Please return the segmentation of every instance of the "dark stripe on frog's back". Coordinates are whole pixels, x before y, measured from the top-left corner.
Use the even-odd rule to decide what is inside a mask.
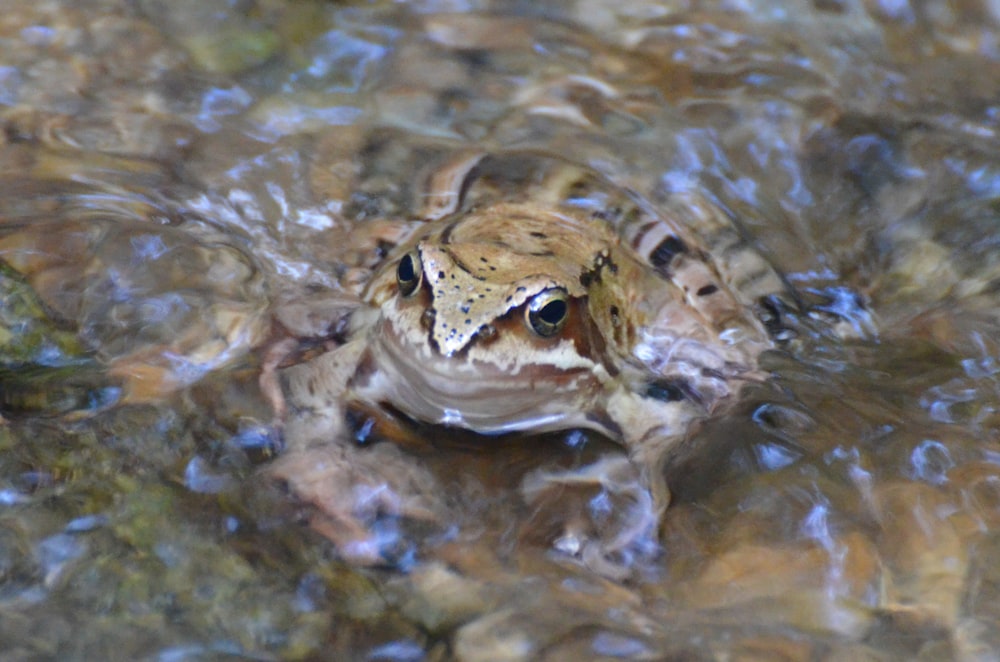
[[[743,306],[755,306],[764,299],[776,298],[790,308],[797,308],[795,292],[783,278],[743,235],[736,221],[712,203],[697,194],[681,194],[667,200],[663,209],[655,208],[635,193],[610,181],[596,172],[554,156],[528,151],[514,151],[485,155],[468,169],[457,206],[466,210],[503,201],[519,201],[566,207],[608,222],[624,243],[629,246],[655,271],[669,280],[676,259],[699,260],[718,276],[718,287],[728,289]]]
[[[720,281],[714,288],[701,288],[707,296],[723,287],[731,291],[741,304],[751,307],[764,298],[776,297],[793,308],[797,299],[793,289],[743,234],[738,223],[716,205],[697,194],[678,195],[667,201],[664,209],[657,208],[629,190],[621,189],[591,173],[585,173],[584,178],[574,183],[573,190],[580,196],[587,186],[602,186],[618,194],[609,193],[606,208],[595,213],[612,225],[625,244],[629,246],[654,270],[665,278],[672,279],[672,266],[679,260],[697,260],[709,265]]]

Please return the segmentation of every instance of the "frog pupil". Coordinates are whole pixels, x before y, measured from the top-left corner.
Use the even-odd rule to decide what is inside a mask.
[[[565,292],[559,289],[545,291],[536,296],[527,308],[526,320],[531,329],[540,336],[551,337],[559,332],[566,320],[569,310]]]
[[[414,271],[412,259],[410,255],[404,256],[399,265],[398,272],[398,276],[401,281],[408,282],[414,278]]]
[[[541,321],[549,325],[555,326],[560,323],[565,316],[567,310],[566,301],[558,299],[548,303],[539,310],[536,314]]]
[[[417,271],[414,259],[412,254],[406,254],[400,261],[397,267],[397,280],[401,293],[405,296],[412,294],[419,287],[420,275]]]

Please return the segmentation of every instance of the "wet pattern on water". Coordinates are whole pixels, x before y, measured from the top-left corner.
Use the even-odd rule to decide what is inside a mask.
[[[444,660],[551,659],[991,659],[1000,648],[1000,449],[998,445],[1000,244],[1000,11],[995,2],[844,2],[838,1],[457,3],[194,2],[12,1],[0,17],[0,530],[0,640],[9,659],[201,658]],[[569,511],[599,526],[610,509],[628,507],[628,485],[563,492],[531,500],[524,488],[534,473],[584,465],[614,449],[594,435],[574,433],[488,444],[430,429],[399,447],[359,424],[371,460],[416,456],[426,467],[425,505],[449,516],[444,523],[371,511],[369,525],[382,539],[383,566],[363,569],[342,563],[307,514],[260,471],[276,450],[256,380],[275,302],[356,294],[384,252],[412,223],[412,201],[436,156],[453,150],[528,147],[585,164],[655,203],[695,187],[729,212],[812,305],[839,311],[841,334],[824,327],[764,361],[774,379],[752,388],[728,415],[700,424],[669,469],[675,498],[664,522],[661,547],[637,554],[625,582],[592,572],[553,542],[554,524]]]

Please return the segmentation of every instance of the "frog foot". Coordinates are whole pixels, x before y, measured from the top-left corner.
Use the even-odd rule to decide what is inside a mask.
[[[287,451],[266,469],[270,476],[284,483],[297,499],[316,508],[309,521],[315,530],[333,542],[340,555],[349,562],[365,565],[385,564],[398,556],[398,551],[408,545],[395,524],[402,519],[434,523],[442,521],[443,506],[434,499],[433,478],[425,470],[392,444],[377,444],[361,447],[345,442],[333,442]]]
[[[612,579],[624,579],[633,574],[638,565],[659,555],[658,530],[665,504],[655,497],[638,467],[623,455],[609,455],[587,466],[567,471],[536,471],[526,477],[521,486],[522,495],[536,509],[529,525],[535,530],[544,531],[555,550],[579,560],[590,569]]]

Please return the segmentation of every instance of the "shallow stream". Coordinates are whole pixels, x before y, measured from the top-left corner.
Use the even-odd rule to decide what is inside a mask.
[[[1000,656],[1000,6],[996,0],[662,0],[323,2],[311,0],[0,0],[0,595],[2,659],[336,660],[990,660]],[[430,144],[439,149],[527,147],[564,156],[619,182],[654,182],[644,196],[697,187],[738,217],[741,227],[806,298],[840,312],[845,333],[821,335],[765,357],[772,379],[753,388],[728,413],[699,425],[672,469],[674,502],[667,514],[661,548],[641,558],[627,580],[599,575],[551,546],[545,513],[526,508],[517,486],[534,469],[585,460],[606,445],[593,435],[571,433],[478,448],[463,439],[429,458],[456,513],[453,526],[426,532],[420,523],[378,522],[397,552],[375,568],[345,564],[295,501],[263,472],[274,453],[256,380],[274,302],[318,292],[357,293],[402,218],[414,174],[392,171],[408,150]],[[384,137],[378,163],[360,146],[372,132]]]

